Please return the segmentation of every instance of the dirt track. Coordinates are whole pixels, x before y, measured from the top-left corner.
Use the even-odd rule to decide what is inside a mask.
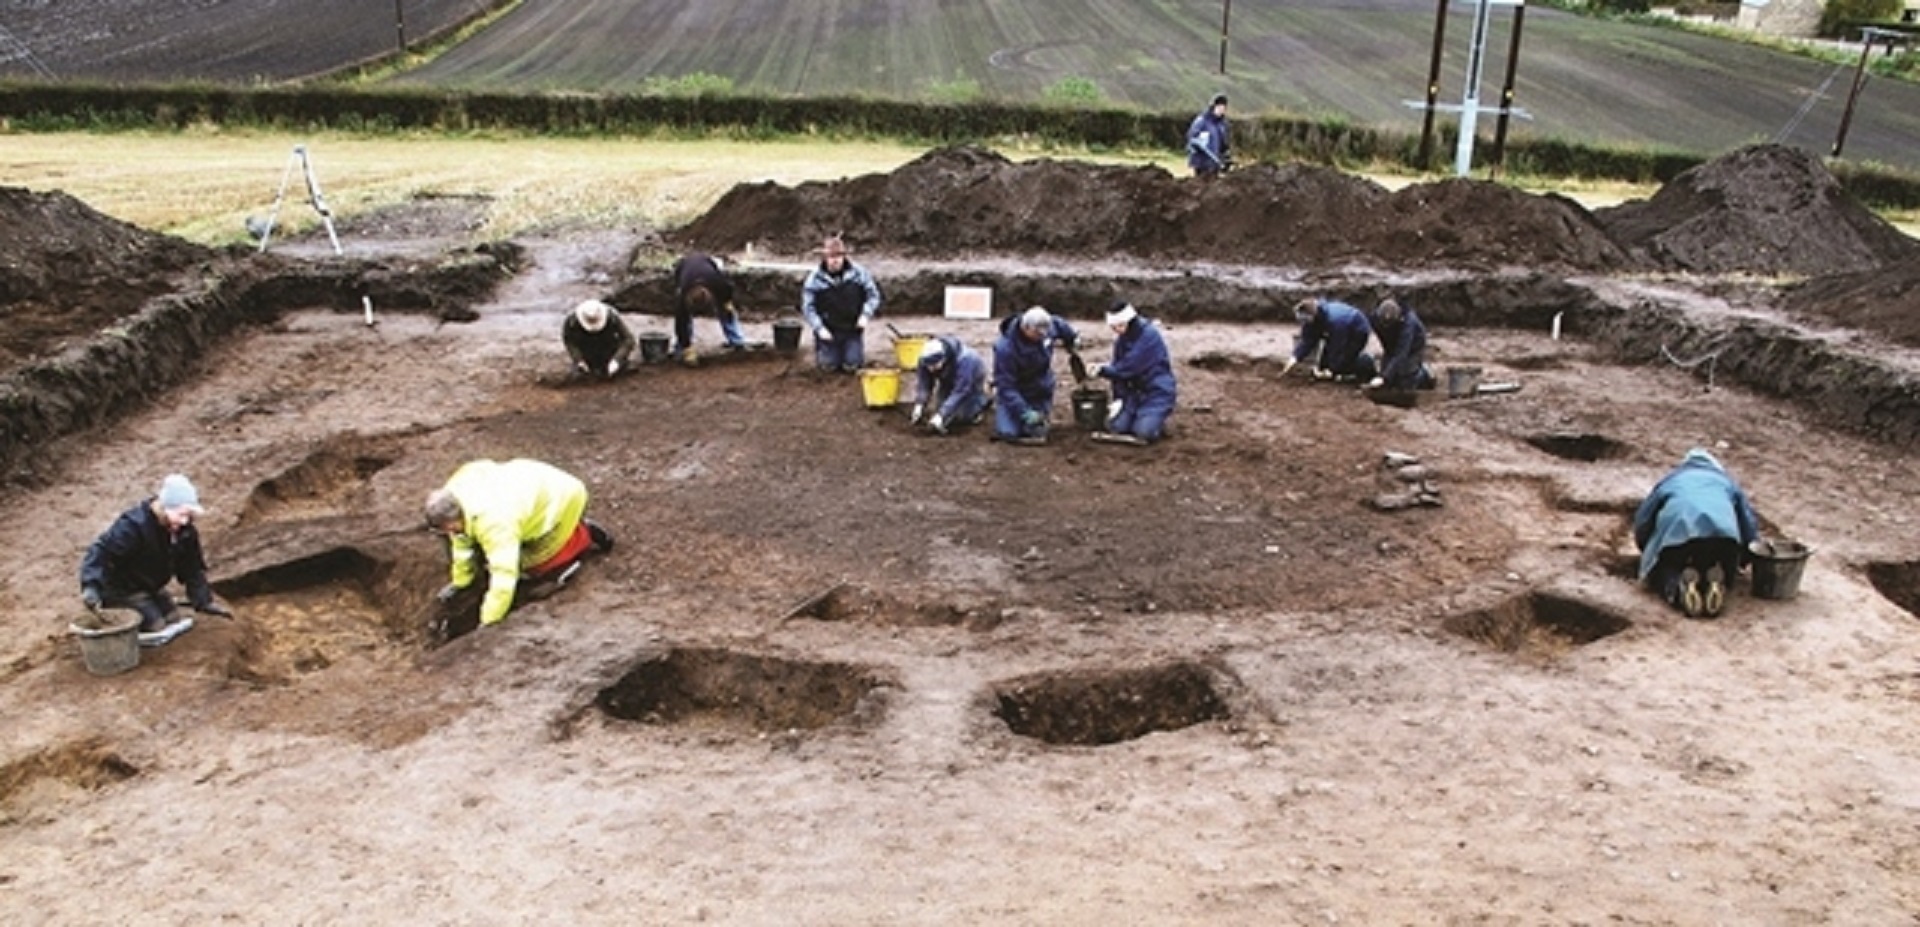
[[[898,414],[861,409],[856,387],[766,351],[696,368],[652,366],[605,387],[567,385],[553,337],[560,309],[622,277],[631,240],[604,235],[523,242],[522,270],[458,325],[429,300],[368,325],[299,270],[304,298],[216,343],[193,379],[116,425],[51,443],[58,478],[20,489],[0,543],[40,551],[8,577],[0,765],[0,900],[31,923],[99,919],[445,922],[933,922],[1894,922],[1920,915],[1920,792],[1913,783],[1916,549],[1910,457],[1790,404],[1631,356],[1640,319],[1746,331],[1794,323],[1740,284],[1589,283],[1596,301],[1637,310],[1558,342],[1542,331],[1468,327],[1502,285],[1459,288],[1474,299],[1439,306],[1438,361],[1524,384],[1520,393],[1399,409],[1367,403],[1351,390],[1273,377],[1293,326],[1211,320],[1167,302],[1183,393],[1172,440],[1146,451],[1093,445],[1073,429],[1039,450],[913,436]],[[418,499],[464,458],[539,455],[585,477],[620,546],[576,585],[493,628],[429,649],[421,621],[443,554],[416,526]],[[219,584],[241,617],[204,625],[122,677],[89,678],[62,630],[74,611],[73,564],[97,529],[166,469],[191,472],[213,510],[205,523]],[[1797,600],[1759,603],[1740,593],[1723,621],[1684,622],[1628,580],[1630,509],[1663,470],[1693,444],[1712,446],[1745,481],[1768,524],[1818,548]],[[1439,471],[1446,506],[1387,515],[1370,510],[1386,449],[1418,454]],[[984,347],[988,323],[942,323],[918,297],[897,297],[887,317],[905,331],[951,328]],[[1279,273],[1266,290],[1386,286],[1350,268],[1345,276]],[[1035,289],[1105,273],[1086,259],[1042,256]],[[1829,322],[1816,335],[1897,372],[1914,361],[1849,339]],[[875,249],[883,286],[919,262]],[[779,302],[750,301],[760,332]],[[1080,316],[1098,358],[1105,332]],[[638,299],[651,272],[620,287]]]

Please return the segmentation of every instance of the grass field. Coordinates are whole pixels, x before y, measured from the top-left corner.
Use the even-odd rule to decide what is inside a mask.
[[[211,245],[244,243],[245,218],[267,214],[296,144],[307,145],[326,200],[337,216],[348,216],[422,195],[490,197],[489,223],[475,238],[497,238],[557,227],[676,227],[704,212],[734,184],[769,180],[788,185],[892,170],[924,153],[923,148],[888,142],[797,140],[740,142],[722,140],[489,138],[428,136],[382,137],[207,131],[190,133],[17,133],[0,136],[0,185],[63,191],[116,218]],[[1596,208],[1651,195],[1650,187],[1598,182],[1533,181],[1519,184],[1535,191],[1551,189]],[[1007,148],[1002,152],[1017,159],[1046,156],[1179,168],[1170,153],[1066,154]],[[281,221],[296,230],[316,223],[297,176],[281,212]],[[1920,214],[1888,215],[1910,234],[1920,235]],[[1417,182],[1412,176],[1374,176],[1389,188]]]
[[[832,0],[803,4],[765,0],[688,4],[659,0],[576,0],[563,4],[523,4],[483,32],[396,81],[467,88],[630,92],[689,75],[721,75],[742,91],[941,100],[969,94],[1015,100],[1043,99],[1066,82],[1090,83],[1104,101],[1160,111],[1195,111],[1216,89],[1230,93],[1240,115],[1280,111],[1418,131],[1421,115],[1404,102],[1424,94],[1435,8],[1424,0],[1313,0],[1284,4],[1240,4],[1233,9],[1228,75],[1218,74],[1221,4],[1212,0],[982,0],[966,3],[901,0]],[[1536,119],[1513,124],[1512,133],[1712,154],[1777,137],[1824,155],[1837,133],[1851,71],[1769,49],[1688,32],[1578,17],[1548,8],[1532,8],[1525,18],[1515,102]],[[1920,85],[1873,80],[1862,95],[1846,146],[1848,157],[1920,170]],[[1441,102],[1461,99],[1472,7],[1456,2],[1449,17]],[[1504,7],[1495,14],[1482,75],[1482,103],[1499,100],[1513,15]]]

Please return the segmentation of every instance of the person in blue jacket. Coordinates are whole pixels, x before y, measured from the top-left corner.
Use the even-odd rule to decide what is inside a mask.
[[[1302,328],[1293,352],[1281,371],[1283,377],[1300,362],[1312,356],[1317,348],[1321,354],[1312,375],[1317,379],[1333,379],[1339,382],[1366,382],[1375,377],[1377,370],[1373,357],[1364,351],[1373,332],[1365,314],[1355,307],[1338,301],[1309,297],[1295,305],[1294,313]]]
[[[1426,328],[1416,313],[1389,297],[1382,301],[1368,317],[1370,325],[1381,346],[1380,368],[1377,375],[1366,384],[1372,388],[1385,388],[1395,390],[1428,390],[1434,388],[1436,380],[1424,362],[1428,338]]]
[[[848,248],[840,237],[826,238],[820,250],[822,260],[809,274],[803,285],[801,312],[805,322],[815,335],[816,366],[821,370],[854,374],[864,363],[864,330],[881,306],[881,295],[869,272],[850,261]]]
[[[1229,130],[1227,119],[1228,98],[1223,94],[1214,97],[1207,108],[1193,119],[1186,133],[1187,163],[1196,176],[1205,179],[1213,178],[1231,167]]]
[[[1725,606],[1727,585],[1748,558],[1748,545],[1760,537],[1759,521],[1742,487],[1708,451],[1696,448],[1689,451],[1679,465],[1661,479],[1639,507],[1634,518],[1634,539],[1642,552],[1638,576],[1689,617],[1716,617]]]
[[[1052,352],[1056,344],[1063,345],[1070,354],[1078,351],[1078,334],[1065,320],[1054,317],[1044,308],[1037,306],[1002,321],[994,351],[995,439],[1031,445],[1045,443],[1056,382],[1052,367]]]
[[[177,604],[166,589],[175,578],[182,584],[192,608],[204,614],[231,616],[215,599],[207,577],[207,567],[197,528],[192,521],[204,512],[194,487],[183,474],[170,474],[162,482],[156,494],[123,512],[86,550],[79,572],[82,602],[88,609],[118,608],[134,610],[140,617],[139,642],[146,647],[163,644],[192,627],[192,619],[177,614]]]
[[[989,381],[984,359],[954,336],[944,335],[927,342],[916,364],[916,388],[911,420],[913,425],[925,424],[935,434],[946,435],[953,429],[978,424],[989,403],[986,386]],[[928,405],[937,401],[932,416],[927,415]]]
[[[1104,318],[1116,337],[1112,361],[1097,368],[1094,375],[1111,381],[1117,409],[1108,419],[1108,433],[1131,436],[1149,444],[1163,437],[1165,422],[1175,407],[1177,390],[1168,347],[1156,323],[1139,315],[1132,305],[1119,300]]]

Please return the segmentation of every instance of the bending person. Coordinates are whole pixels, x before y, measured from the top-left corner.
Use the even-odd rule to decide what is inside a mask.
[[[1642,553],[1638,576],[1689,617],[1717,617],[1725,606],[1727,585],[1747,559],[1747,546],[1759,537],[1759,521],[1742,487],[1708,451],[1696,448],[1688,452],[1682,462],[1661,479],[1639,507],[1634,518],[1634,538]]]
[[[482,625],[500,623],[512,608],[521,577],[565,583],[574,573],[588,550],[610,551],[614,540],[604,529],[583,517],[589,500],[586,486],[574,476],[541,461],[517,459],[502,463],[483,459],[461,465],[443,487],[428,495],[424,508],[428,528],[448,538],[451,561],[451,581],[437,596],[445,602],[475,581],[478,570],[476,559],[483,556],[489,578],[479,617]]]
[[[1303,325],[1293,352],[1281,371],[1282,377],[1319,350],[1319,359],[1312,372],[1315,379],[1333,379],[1339,382],[1364,382],[1372,379],[1377,373],[1374,359],[1364,351],[1373,332],[1365,314],[1351,305],[1331,300],[1308,297],[1294,306],[1295,317]]]
[[[916,389],[911,422],[916,425],[924,422],[934,433],[946,435],[951,429],[970,426],[979,422],[990,401],[986,391],[988,376],[984,359],[954,336],[944,335],[931,340],[923,349],[916,366]],[[928,405],[937,401],[935,411],[927,417]]]

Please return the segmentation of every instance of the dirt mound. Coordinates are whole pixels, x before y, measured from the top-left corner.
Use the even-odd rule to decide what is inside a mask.
[[[1788,290],[1781,301],[1781,307],[1797,315],[1859,329],[1879,335],[1905,347],[1920,348],[1920,262],[1909,261],[1875,270],[1833,275],[1803,282]]]
[[[1825,274],[1861,271],[1920,256],[1920,246],[1852,199],[1817,158],[1780,145],[1758,145],[1742,149],[1682,173],[1647,200],[1596,211],[1595,215],[1619,243],[1641,260],[1655,266],[1709,273]]]
[[[148,232],[100,213],[63,192],[37,193],[20,188],[0,187],[0,294],[0,368],[9,368],[41,355],[56,352],[67,339],[101,329],[139,309],[149,298],[174,290],[172,280],[179,270],[213,257],[212,251],[179,239]]]
[[[1098,258],[1121,254],[1142,258],[1296,265],[1358,263],[1391,266],[1556,266],[1603,271],[1625,265],[1626,257],[1582,207],[1565,198],[1533,196],[1483,181],[1453,180],[1390,192],[1368,180],[1306,165],[1256,165],[1209,183],[1177,178],[1158,168],[1109,166],[1045,159],[1015,163],[987,149],[960,147],[933,151],[891,173],[787,188],[769,183],[738,186],[676,236],[678,244],[726,252],[751,242],[779,253],[804,253],[828,233],[842,233],[859,246],[920,257],[984,251]]]

